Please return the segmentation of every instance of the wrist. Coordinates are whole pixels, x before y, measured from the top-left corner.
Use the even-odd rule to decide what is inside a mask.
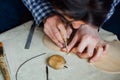
[[[46,17],[43,21],[43,23],[46,23],[47,19],[48,19],[58,14],[54,13],[51,13],[50,15]]]
[[[99,28],[98,26],[95,26],[91,24],[88,24],[91,26],[88,26],[94,29],[94,30],[98,32]]]

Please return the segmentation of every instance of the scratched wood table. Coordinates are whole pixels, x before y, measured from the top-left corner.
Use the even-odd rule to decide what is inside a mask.
[[[9,72],[11,77],[11,80],[47,80],[48,77],[48,79],[49,80],[120,80],[120,74],[113,74],[105,72],[103,72],[97,69],[86,61],[85,59],[80,59],[75,55],[69,54],[71,55],[66,55],[65,53],[48,49],[43,43],[43,38],[44,34],[42,30],[42,28],[38,27],[35,28],[35,31],[32,39],[31,44],[29,49],[25,49],[26,41],[27,40],[30,29],[33,22],[31,21],[30,21],[26,23],[13,29],[6,32],[2,34],[0,34],[0,41],[2,41],[4,46],[4,50],[6,57],[6,62],[9,68]],[[68,64],[66,64],[68,68],[63,69],[59,70],[55,70],[50,67],[49,66],[46,70],[46,59],[50,56],[54,54],[58,54],[61,55],[66,59],[67,63]],[[116,39],[116,37],[112,38],[106,37],[109,41],[110,40]],[[1,73],[0,74],[0,80],[3,80]],[[46,72],[47,69],[48,74],[48,76],[47,76]]]

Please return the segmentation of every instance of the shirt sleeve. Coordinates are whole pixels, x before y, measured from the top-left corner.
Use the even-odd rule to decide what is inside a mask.
[[[111,8],[109,12],[106,17],[105,21],[103,22],[105,22],[110,19],[110,18],[113,14],[115,10],[115,8],[120,1],[120,0],[114,0],[112,4],[111,3]]]
[[[46,18],[52,13],[56,11],[55,10],[52,6],[48,0],[22,0],[24,4],[29,10],[31,12],[34,19],[37,25],[38,25]]]

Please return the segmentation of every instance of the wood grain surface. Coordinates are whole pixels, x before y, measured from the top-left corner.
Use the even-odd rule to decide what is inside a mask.
[[[114,41],[110,42],[107,42],[110,46],[109,50],[107,54],[102,56],[97,62],[93,63],[93,66],[94,64],[96,68],[102,70],[103,71],[115,73],[120,73],[120,41]],[[60,48],[55,45],[47,36],[45,36],[43,37],[43,41],[45,45],[45,46],[52,50],[59,51],[60,51]],[[75,53],[75,50],[73,50],[73,53]]]

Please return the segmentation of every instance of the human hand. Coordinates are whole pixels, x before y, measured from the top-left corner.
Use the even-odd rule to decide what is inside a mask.
[[[70,33],[71,35],[72,29],[69,27],[65,27],[64,24],[61,19],[60,16],[56,15],[54,15],[52,16],[47,18],[44,24],[44,31],[47,36],[58,46],[62,48],[63,46],[64,48],[64,40],[65,38],[69,38]]]
[[[92,27],[90,26],[92,25],[83,25],[80,27],[79,28],[76,33],[72,40],[68,45],[68,49],[69,51],[73,49],[74,48],[76,44],[78,44],[76,48],[77,55],[81,58],[86,58],[91,59],[88,61],[93,62],[94,62],[98,60],[101,56],[107,52],[108,48],[108,44],[105,43],[101,38],[98,33],[97,29],[96,29]],[[63,51],[65,51],[65,48],[63,48]]]

